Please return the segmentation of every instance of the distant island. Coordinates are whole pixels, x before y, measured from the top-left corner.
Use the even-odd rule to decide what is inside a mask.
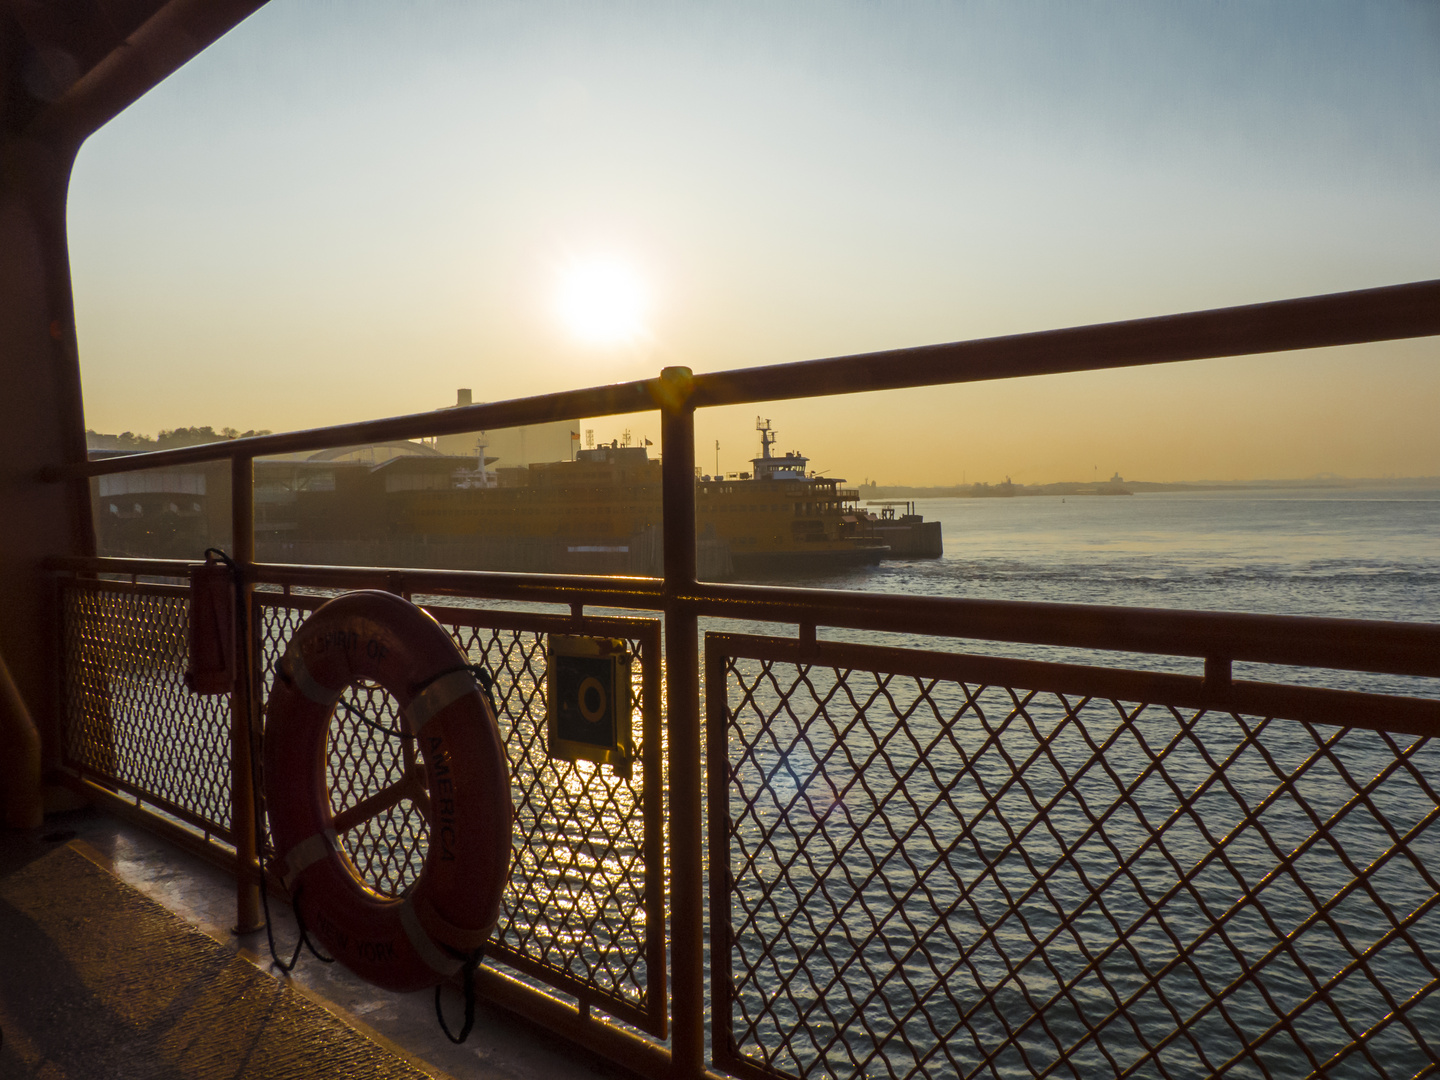
[[[874,481],[868,481],[859,487],[861,500],[911,500],[929,498],[983,498],[1037,496],[1116,496],[1158,492],[1203,491],[1387,488],[1440,488],[1440,477],[1372,478],[1349,478],[1330,475],[1301,479],[1275,479],[1243,481],[1154,482],[1125,480],[1117,473],[1106,481],[1073,481],[1044,484],[1016,484],[1008,477],[1001,483],[993,484],[986,482],[940,486],[881,485]]]

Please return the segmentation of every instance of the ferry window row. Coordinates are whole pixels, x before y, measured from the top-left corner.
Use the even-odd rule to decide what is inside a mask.
[[[722,513],[781,511],[784,507],[780,504],[760,505],[751,504],[747,505],[725,506],[702,506],[698,508],[701,514],[707,515]]]

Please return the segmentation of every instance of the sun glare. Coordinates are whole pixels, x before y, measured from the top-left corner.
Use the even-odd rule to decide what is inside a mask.
[[[634,340],[643,334],[649,299],[645,283],[633,266],[621,260],[609,258],[592,258],[573,262],[561,272],[556,308],[561,321],[578,340],[597,345],[616,345]]]

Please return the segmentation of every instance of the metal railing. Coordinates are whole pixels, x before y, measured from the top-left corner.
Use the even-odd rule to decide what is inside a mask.
[[[1440,1059],[1440,827],[1440,742],[1385,730],[1395,703],[1331,691],[1240,683],[1207,689],[1203,679],[912,650],[720,634],[707,638],[712,993],[717,1064],[742,1076],[1207,1075],[1252,1071],[1263,1076],[1420,1075]],[[1417,727],[1440,718],[1440,701],[1410,701]]]
[[[648,1075],[701,1076],[709,1062],[742,1075],[1185,1075],[1232,1070],[1269,1075],[1409,1074],[1436,1066],[1435,812],[1437,701],[1231,680],[1233,661],[1440,677],[1440,625],[907,597],[698,583],[695,570],[694,410],[700,407],[1236,355],[1440,334],[1440,281],[942,346],[697,376],[675,367],[642,382],[65,466],[50,477],[84,491],[90,476],[213,460],[231,461],[233,546],[244,584],[236,622],[243,674],[226,717],[188,705],[174,690],[183,588],[136,584],[138,575],[177,576],[182,564],[162,560],[60,559],[68,761],[100,798],[114,788],[233,847],[239,926],[254,925],[258,856],[249,752],[263,701],[265,663],[309,602],[287,590],[377,587],[407,594],[562,605],[569,617],[448,608],[443,619],[471,655],[523,657],[505,703],[520,805],[593,813],[604,853],[624,852],[625,884],[591,878],[589,914],[560,934],[528,934],[543,901],[521,881],[494,956],[576,1000],[572,1006],[487,971],[481,987],[503,1003]],[[665,577],[643,579],[289,566],[254,562],[253,459],[265,455],[646,409],[661,412]],[[571,785],[531,757],[533,649],[501,638],[587,623],[587,607],[661,611],[664,620],[626,624],[643,657],[644,774],[638,790],[608,784],[598,806],[546,802]],[[1204,677],[1013,661],[821,641],[820,626],[1202,657]],[[712,616],[799,626],[795,639],[710,636],[706,643],[712,996],[706,1001],[706,891],[699,619]],[[423,839],[423,825],[398,801],[363,839],[377,887],[396,888]],[[204,758],[205,783],[190,789],[140,762],[180,738]],[[332,783],[363,802],[387,789],[342,752],[332,759]],[[544,838],[523,840],[537,869],[569,854]],[[1330,896],[1316,891],[1315,858],[1349,876]],[[643,899],[643,921],[605,913],[618,896]],[[350,708],[373,721],[387,706],[361,687]],[[591,1006],[639,1027],[639,1035],[599,1020]],[[664,633],[663,730],[659,710],[659,634]]]
[[[666,1030],[664,874],[660,710],[660,623],[655,620],[515,613],[426,605],[468,659],[491,672],[493,699],[511,769],[515,843],[500,924],[486,952],[491,958],[646,1031],[664,1037]],[[428,845],[428,828],[421,809],[403,795],[402,780],[413,763],[413,745],[401,738],[397,704],[377,686],[350,688],[332,724],[328,781],[338,830],[363,879],[380,894],[398,896],[418,877]],[[639,668],[630,688],[634,715],[640,719],[634,751],[640,767],[630,777],[587,763],[551,759],[546,752],[546,635],[552,633],[602,636],[626,640]],[[261,592],[255,595],[258,672],[273,672],[296,628],[326,598]],[[260,686],[258,700],[268,701],[267,687]]]
[[[196,696],[183,684],[187,658],[188,588],[150,583],[74,580],[63,582],[58,592],[63,640],[61,646],[63,725],[62,762],[80,774],[93,777],[222,842],[233,843],[231,816],[230,702],[224,698]]]

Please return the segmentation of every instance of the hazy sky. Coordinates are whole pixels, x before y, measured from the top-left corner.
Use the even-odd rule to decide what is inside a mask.
[[[652,375],[668,363],[702,371],[1103,321],[1440,277],[1440,2],[1048,3],[470,3],[276,0],[90,140],[75,167],[69,223],[88,425],[104,432],[200,424],[281,430],[423,410],[452,402],[458,386],[487,401]],[[754,413],[773,417],[782,449],[800,449],[833,475],[886,482],[1045,481],[1121,473],[1138,480],[1440,473],[1440,340],[711,411],[700,414],[697,461],[733,471],[755,452]],[[635,335],[615,344],[582,340],[555,310],[569,270],[592,261],[626,267],[640,299]],[[659,435],[652,417],[596,422],[597,437]]]

